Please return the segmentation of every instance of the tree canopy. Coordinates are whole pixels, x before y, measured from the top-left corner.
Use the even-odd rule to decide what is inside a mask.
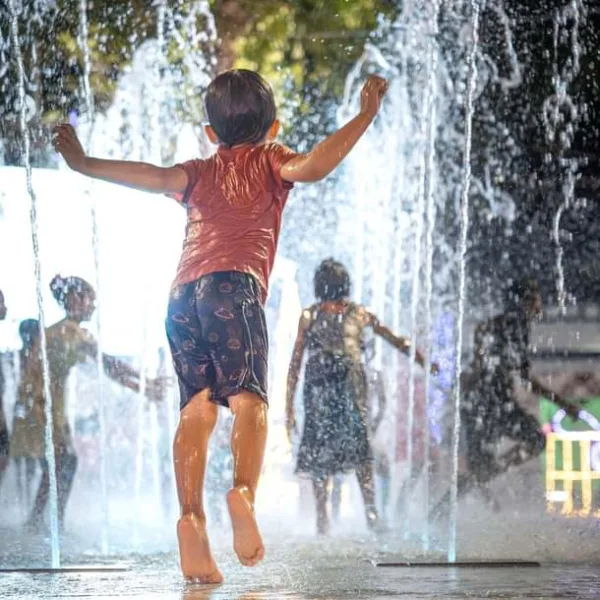
[[[94,0],[86,3],[88,31],[87,44],[91,60],[90,82],[96,111],[105,111],[112,101],[120,77],[130,68],[135,52],[147,41],[161,36],[164,41],[165,67],[179,77],[181,90],[188,89],[177,102],[181,120],[198,120],[200,90],[190,80],[189,58],[204,56],[213,71],[237,66],[258,69],[269,79],[282,102],[289,87],[307,90],[306,98],[299,98],[299,107],[315,93],[331,98],[341,91],[346,73],[363,48],[364,42],[374,28],[380,15],[393,15],[397,4],[388,0],[209,0],[178,0],[170,2]],[[30,130],[33,137],[33,164],[47,164],[47,124],[63,119],[72,111],[84,113],[86,104],[83,87],[84,57],[81,35],[81,5],[79,0],[24,0],[12,3],[17,13],[20,49],[23,57]],[[0,20],[0,137],[4,163],[19,164],[20,144],[18,130],[17,74],[15,49],[11,43],[10,12],[2,9]],[[208,7],[214,18],[217,36],[212,36],[210,18],[205,17]]]

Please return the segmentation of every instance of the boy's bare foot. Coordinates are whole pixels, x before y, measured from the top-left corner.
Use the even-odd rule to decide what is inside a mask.
[[[249,490],[244,486],[232,488],[227,494],[227,501],[232,523],[234,539],[234,549],[241,564],[245,566],[255,566],[264,558],[265,552],[262,539],[256,521],[253,506],[249,498]]]
[[[211,553],[205,525],[197,516],[192,514],[181,517],[178,522],[177,529],[181,566],[183,574],[186,579],[206,584],[219,584],[223,582],[223,577]]]

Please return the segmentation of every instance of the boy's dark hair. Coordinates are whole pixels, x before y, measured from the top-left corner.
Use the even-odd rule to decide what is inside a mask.
[[[536,279],[532,277],[524,277],[524,278],[514,281],[507,291],[505,297],[505,308],[510,309],[519,310],[523,308],[525,304],[529,302],[536,296],[541,294],[541,289]]]
[[[93,287],[86,281],[80,277],[74,276],[61,277],[60,275],[56,275],[52,280],[50,284],[50,289],[57,303],[64,309],[66,308],[66,301],[69,294],[74,293],[82,295],[95,294]]]
[[[334,300],[341,300],[347,298],[350,294],[350,277],[347,270],[343,264],[331,258],[323,261],[316,270],[314,277],[314,292],[317,299],[321,301]]]
[[[28,352],[32,349],[36,341],[38,340],[40,333],[39,320],[31,318],[22,321],[19,325],[19,335],[21,338],[23,345],[23,351]]]
[[[234,69],[220,74],[211,82],[206,92],[205,103],[206,110],[210,124],[221,143],[229,147],[242,144],[258,144],[264,139],[276,117],[276,110],[274,96],[272,90],[266,81],[256,72],[244,69]]]

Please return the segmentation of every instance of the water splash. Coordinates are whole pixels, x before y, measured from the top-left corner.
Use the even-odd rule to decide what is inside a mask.
[[[347,186],[349,197],[347,211],[342,211],[339,235],[344,236],[345,231],[360,243],[352,246],[349,253],[352,258],[354,296],[356,300],[377,308],[380,320],[390,324],[395,332],[405,335],[417,326],[423,311],[419,307],[414,277],[419,275],[410,266],[415,263],[415,230],[419,229],[418,240],[422,243],[424,224],[425,187],[423,179],[428,163],[427,91],[430,84],[431,60],[429,62],[432,8],[431,3],[418,1],[403,7],[401,14],[392,22],[383,20],[373,42],[366,45],[363,55],[348,75],[340,112],[342,120],[348,118],[357,107],[360,87],[365,73],[374,70],[388,77],[390,85],[386,100],[376,121],[348,158],[350,182]],[[407,429],[415,430],[414,422],[407,428],[408,407],[407,388],[414,376],[404,372],[405,358],[380,343],[376,347],[376,365],[384,364],[390,401],[379,440],[389,451],[391,474],[389,507],[395,509],[396,518],[402,512],[402,529],[408,535],[403,512],[407,507],[403,491],[410,489],[405,478]],[[440,263],[435,276],[449,282],[455,281],[455,249],[449,246],[442,233],[433,243],[449,259]],[[454,117],[455,96],[444,82],[434,90],[436,105],[442,108],[441,120]],[[432,202],[444,205],[447,187],[437,193],[431,189]],[[457,137],[452,128],[444,128],[444,135]],[[460,142],[452,139],[452,153],[456,153]],[[417,450],[413,447],[408,451],[414,464]],[[436,286],[440,296],[450,293]],[[364,177],[365,165],[368,165],[369,177]],[[357,218],[357,212],[369,218]],[[387,277],[380,277],[384,269]],[[411,312],[415,314],[411,325]]]
[[[143,332],[141,361],[139,369],[140,376],[139,380],[137,416],[137,430],[136,451],[135,474],[134,486],[135,494],[135,505],[139,507],[142,502],[142,488],[144,476],[144,455],[145,445],[148,429],[145,419],[145,411],[148,407],[146,401],[146,379],[145,375],[147,368],[147,350],[148,328],[144,327]],[[140,524],[141,514],[138,510],[133,523],[134,527],[133,536],[135,545],[140,542]],[[148,308],[148,303],[145,301],[142,308],[144,316],[143,322],[147,322]],[[150,425],[150,430],[152,435],[152,425]]]
[[[211,152],[210,145],[198,124],[204,121],[202,93],[211,81],[216,60],[215,49],[218,43],[214,18],[206,0],[198,0],[185,6],[162,0],[153,3],[157,22],[157,37],[144,42],[135,50],[129,66],[119,79],[111,105],[104,113],[95,115],[95,149],[107,157],[137,161],[158,163],[186,160],[193,156],[205,156]],[[172,52],[180,57],[176,66],[166,60],[167,54]]]
[[[438,50],[436,41],[438,32],[438,21],[440,5],[440,0],[433,0],[431,23],[432,35],[430,42],[429,68],[429,84],[425,112],[427,119],[427,145],[425,163],[425,179],[424,183],[426,231],[425,235],[424,302],[425,311],[424,322],[424,329],[426,337],[424,354],[425,360],[424,394],[425,410],[424,458],[423,487],[423,508],[425,516],[423,536],[423,550],[428,553],[430,546],[430,536],[428,515],[430,500],[429,496],[430,454],[429,398],[431,386],[431,345],[433,285],[433,265],[435,218],[434,185],[434,173],[436,130],[436,108],[434,100],[437,90],[437,78]]]
[[[412,343],[409,356],[408,406],[407,439],[408,490],[411,490],[416,471],[413,459],[413,450],[415,430],[415,387],[418,322],[418,311],[421,292],[421,258],[423,239],[424,215],[426,204],[426,195],[429,195],[428,206],[433,200],[433,193],[431,189],[431,172],[433,168],[435,133],[433,122],[434,116],[433,110],[437,64],[437,47],[435,39],[439,9],[439,2],[434,0],[430,8],[431,12],[427,17],[430,31],[427,37],[427,55],[425,69],[426,84],[425,89],[424,109],[419,129],[422,152],[419,167],[419,182],[415,215],[416,219],[415,244],[413,256],[410,325]],[[425,324],[425,333],[429,336],[430,322]],[[428,444],[427,421],[426,418],[425,446]],[[425,462],[424,467],[426,472],[428,467]],[[425,530],[422,535],[428,536]],[[425,397],[429,390],[425,389]],[[425,507],[425,516],[428,509]],[[426,479],[425,485],[429,485]]]
[[[91,60],[89,44],[88,43],[89,31],[87,19],[87,0],[80,0],[79,5],[79,20],[78,43],[83,56],[83,71],[82,80],[87,117],[89,121],[86,136],[85,148],[88,153],[91,151],[91,147],[93,131],[94,105],[94,99],[91,84]]]
[[[164,0],[160,0],[156,3],[157,25],[157,52],[155,68],[155,75],[158,85],[152,92],[150,107],[149,157],[154,163],[162,164],[162,157],[161,148],[162,138],[161,134],[163,123],[163,74],[166,63],[165,32],[166,4]],[[160,442],[158,416],[158,410],[155,402],[149,403],[145,395],[146,381],[146,375],[148,364],[148,330],[144,328],[142,347],[142,359],[140,369],[140,386],[138,400],[140,404],[148,413],[150,440],[149,438],[152,487],[155,506],[161,506],[160,454],[159,449]],[[139,496],[142,477],[140,472],[136,471],[136,492]],[[138,432],[138,452],[143,450],[143,436],[140,441],[140,432]],[[144,301],[143,311],[147,315],[145,321],[147,321],[149,313],[148,302]],[[137,469],[141,466],[139,458],[136,462]],[[139,423],[144,423],[142,418]]]
[[[410,315],[410,338],[412,342],[409,353],[408,382],[408,414],[406,430],[407,450],[406,460],[407,464],[407,474],[408,480],[406,488],[409,495],[412,490],[416,473],[413,457],[413,452],[415,428],[415,385],[416,367],[415,362],[417,349],[418,327],[418,310],[420,298],[421,253],[422,249],[423,219],[425,196],[425,156],[421,160],[416,207],[414,214],[414,245],[411,259],[412,265]],[[421,141],[425,139],[427,127],[427,113],[422,116],[419,136]],[[408,526],[412,521],[407,513],[407,534],[409,531]]]
[[[564,7],[555,11],[553,22],[553,94],[546,98],[543,107],[543,118],[546,135],[546,141],[550,149],[545,158],[545,164],[549,167],[555,164],[558,172],[558,176],[563,182],[561,188],[562,200],[554,216],[552,234],[553,242],[556,250],[556,282],[558,306],[561,314],[565,314],[568,295],[565,284],[565,275],[563,263],[564,251],[562,244],[560,225],[563,213],[571,208],[575,199],[575,181],[579,166],[578,158],[566,156],[572,145],[579,118],[579,108],[569,94],[569,88],[580,71],[581,45],[579,39],[579,33],[582,18],[586,16],[586,7],[583,0],[570,0]],[[570,54],[562,66],[560,65],[561,45],[568,43]]]
[[[474,102],[477,80],[477,69],[476,60],[479,36],[480,0],[471,0],[471,39],[466,58],[468,70],[467,83],[467,91],[465,109],[465,129],[461,199],[459,253],[458,313],[457,322],[456,351],[454,369],[454,389],[453,393],[454,413],[452,440],[452,478],[450,492],[449,540],[447,557],[449,562],[455,562],[456,558],[458,494],[457,495],[460,422],[460,399],[461,395],[460,378],[462,368],[463,326],[465,309],[466,285],[466,264],[467,242],[469,223],[469,199],[471,184],[471,157],[472,129],[474,110]],[[486,3],[482,0],[481,4]]]
[[[154,498],[157,506],[161,506],[161,496],[160,457],[160,440],[158,416],[158,409],[155,401],[149,404],[148,409],[150,412],[150,426],[152,459],[152,477]]]
[[[174,462],[173,457],[173,445],[171,441],[175,434],[176,426],[176,413],[179,414],[179,396],[177,387],[166,383],[169,375],[172,381],[176,378],[172,367],[167,359],[167,352],[165,348],[159,348],[159,355],[158,366],[156,376],[158,380],[162,380],[165,384],[164,392],[160,402],[161,414],[163,421],[163,427],[166,420],[167,431],[164,436],[166,448],[166,457],[168,462],[168,466],[162,473],[162,499],[164,508],[163,513],[166,518],[171,517],[172,509],[172,498],[176,492],[170,477],[167,473],[171,473]]]
[[[19,121],[23,146],[23,162],[25,170],[27,190],[30,198],[30,216],[36,287],[36,295],[39,317],[43,388],[44,397],[45,431],[45,457],[49,474],[49,496],[51,547],[51,568],[60,568],[60,550],[58,512],[58,501],[55,450],[53,436],[54,429],[53,422],[53,402],[50,386],[50,372],[48,358],[46,332],[46,323],[43,302],[38,220],[37,211],[37,200],[32,181],[32,171],[30,159],[30,141],[27,123],[27,111],[25,93],[25,72],[19,39],[18,22],[18,17],[13,0],[8,0],[11,32],[11,39],[17,64],[18,75]]]
[[[91,202],[91,210],[92,246],[96,279],[95,283],[96,295],[99,300],[96,307],[97,349],[96,349],[98,409],[100,448],[99,458],[100,464],[100,487],[102,518],[101,539],[101,552],[106,555],[109,551],[109,541],[110,519],[107,476],[107,442],[106,419],[106,405],[103,358],[102,315],[102,302],[100,268],[100,242],[97,213],[95,203],[90,197],[90,190],[91,182],[88,182],[84,193]],[[87,16],[87,0],[79,0],[79,30],[78,41],[83,57],[83,70],[82,79],[86,109],[87,125],[85,148],[87,155],[91,154],[94,129],[94,99],[91,84],[91,58],[88,40],[89,34]]]

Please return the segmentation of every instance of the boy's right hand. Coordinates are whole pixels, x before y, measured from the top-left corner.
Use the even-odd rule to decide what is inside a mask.
[[[69,124],[62,124],[57,126],[53,130],[53,144],[56,151],[61,154],[70,168],[76,171],[82,171],[86,156],[82,146],[73,127]]]
[[[388,81],[380,76],[374,75],[370,75],[364,85],[361,92],[360,112],[367,115],[372,119],[376,116],[380,108],[382,99],[388,88]]]

